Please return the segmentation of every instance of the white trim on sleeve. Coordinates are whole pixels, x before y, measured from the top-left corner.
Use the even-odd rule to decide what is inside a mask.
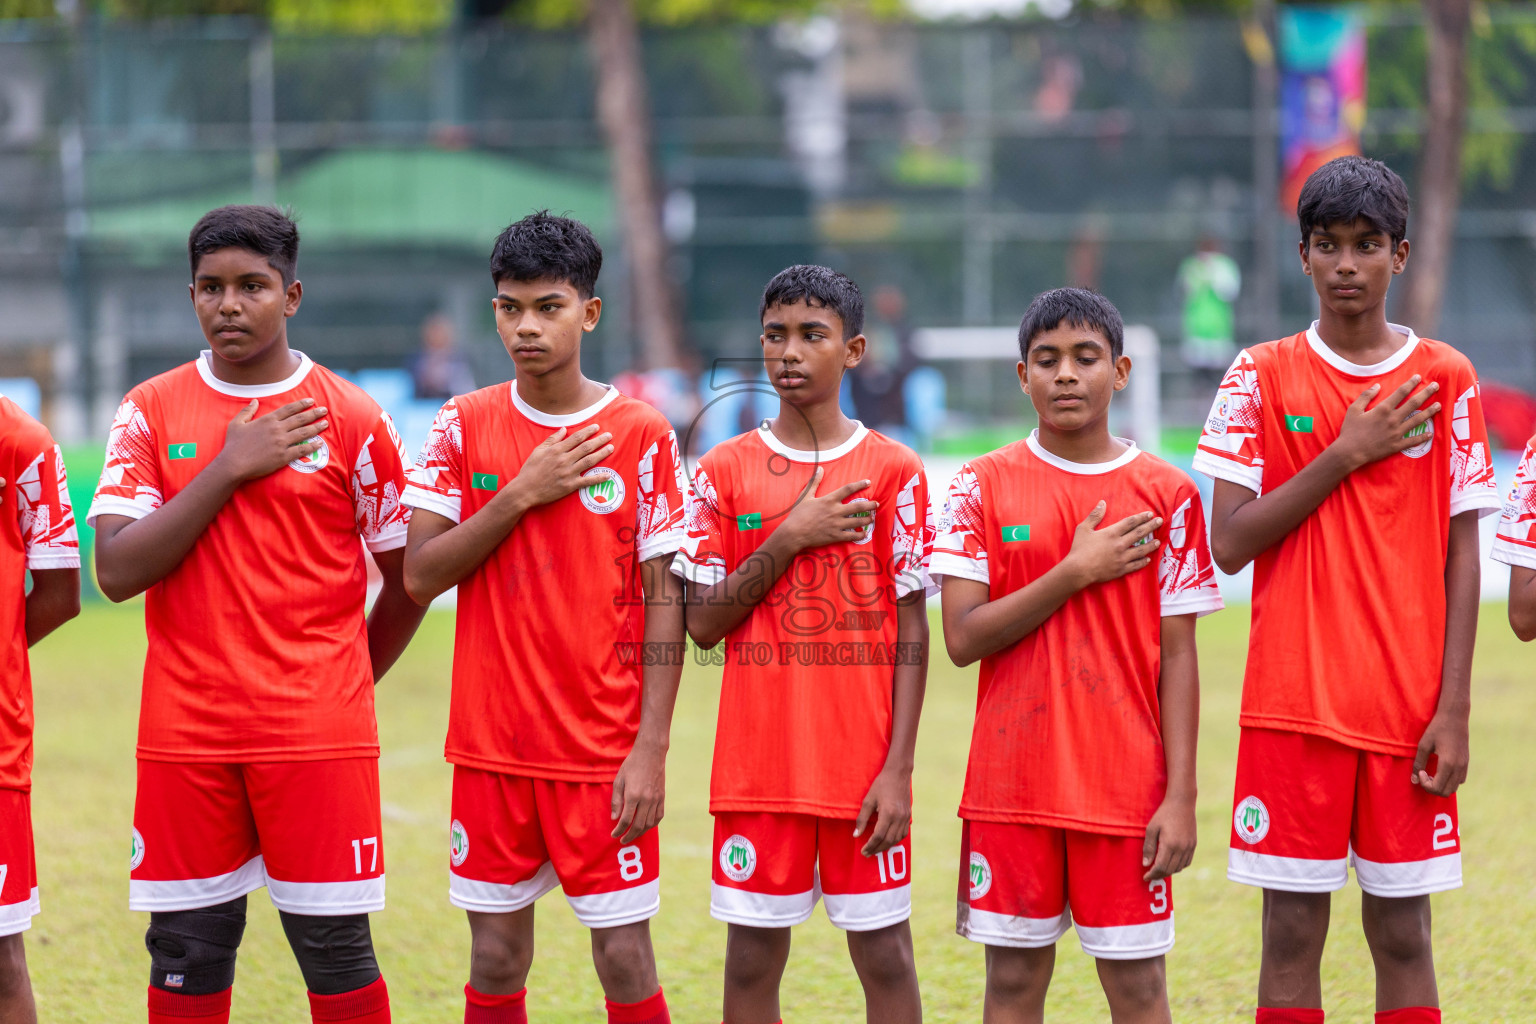
[[[71,569],[80,567],[81,563],[78,551],[71,554],[56,553],[48,554],[28,555],[25,567],[31,570]]]
[[[1257,494],[1261,493],[1263,475],[1262,470],[1243,465],[1233,460],[1214,455],[1203,449],[1197,449],[1192,461],[1192,468],[1214,479],[1225,480],[1250,489]]]
[[[990,584],[989,567],[976,560],[948,549],[940,550],[936,545],[929,563],[929,574],[933,577],[947,576],[972,580],[985,584]]]
[[[1501,537],[1497,537],[1494,542],[1490,554],[1492,558],[1507,565],[1521,567],[1536,570],[1536,549],[1528,548],[1513,543]]]
[[[1206,587],[1201,590],[1172,598],[1164,598],[1161,603],[1160,616],[1164,617],[1190,614],[1194,614],[1198,617],[1224,610],[1225,604],[1218,591],[1206,593]]]
[[[1479,520],[1500,510],[1502,506],[1502,502],[1496,489],[1492,487],[1479,487],[1465,490],[1452,495],[1448,513],[1453,516],[1469,511],[1477,510]]]
[[[457,525],[461,522],[461,504],[460,500],[445,496],[412,483],[408,483],[400,498],[400,503],[414,509],[420,509],[437,514],[449,519]]]
[[[374,537],[365,539],[366,546],[370,552],[379,553],[395,550],[404,547],[407,541],[409,521],[399,521],[384,530],[379,531]]]
[[[143,518],[155,511],[158,506],[150,507],[135,500],[116,496],[97,496],[88,509],[86,520],[88,526],[95,528],[97,517],[101,515],[115,515],[124,516],[135,520]]]
[[[722,565],[696,562],[689,558],[685,550],[680,550],[676,556],[671,567],[673,572],[688,581],[701,586],[714,586],[725,580],[728,574]]]
[[[661,556],[680,552],[687,541],[687,532],[679,527],[650,537],[637,547],[638,561],[645,562]]]

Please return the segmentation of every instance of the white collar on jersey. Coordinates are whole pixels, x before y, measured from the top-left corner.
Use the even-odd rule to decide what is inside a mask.
[[[243,398],[261,398],[282,394],[295,388],[303,381],[314,367],[314,363],[303,352],[293,351],[300,359],[300,365],[289,377],[274,383],[251,385],[232,384],[218,379],[211,369],[212,350],[203,350],[196,361],[199,373],[205,384],[215,391],[228,396]]]
[[[837,459],[853,450],[871,432],[859,421],[855,421],[856,429],[848,439],[834,448],[821,451],[805,451],[789,447],[774,435],[768,425],[768,421],[764,420],[759,427],[757,433],[765,445],[776,453],[793,462],[817,464]]]
[[[593,404],[574,413],[557,415],[543,412],[531,406],[519,396],[515,380],[508,385],[513,406],[523,415],[535,424],[555,428],[574,425],[589,419],[616,399],[620,393],[611,385],[605,385],[607,390],[604,396]]]
[[[1393,354],[1376,364],[1366,365],[1357,364],[1345,359],[1327,345],[1321,338],[1317,330],[1319,321],[1314,321],[1306,332],[1307,341],[1312,350],[1327,363],[1341,372],[1355,376],[1366,377],[1380,375],[1395,369],[1407,360],[1418,344],[1419,338],[1409,327],[1388,323],[1390,330],[1408,339]]]
[[[1038,427],[1027,436],[1026,443],[1032,453],[1049,465],[1077,475],[1102,475],[1123,467],[1140,455],[1141,451],[1131,439],[1115,438],[1128,446],[1127,450],[1109,462],[1099,463],[1079,463],[1064,459],[1046,450],[1038,442]]]

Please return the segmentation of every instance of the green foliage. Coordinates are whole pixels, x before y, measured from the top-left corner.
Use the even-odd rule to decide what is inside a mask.
[[[714,22],[771,23],[789,16],[806,15],[838,8],[858,7],[876,16],[889,17],[904,13],[907,7],[902,0],[752,0],[635,0],[636,13],[640,20],[649,24],[671,26]],[[509,0],[503,13],[509,19],[541,27],[572,26],[584,19],[588,8],[587,0]]]
[[[53,0],[0,0],[0,20],[11,19],[52,17],[55,12]]]
[[[450,25],[454,12],[454,0],[283,0],[270,0],[270,14],[275,28],[292,32],[356,34],[418,34],[442,29]]]

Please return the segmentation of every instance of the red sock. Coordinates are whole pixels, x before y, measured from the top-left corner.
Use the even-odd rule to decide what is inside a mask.
[[[464,1024],[528,1024],[526,1009],[526,987],[513,994],[498,995],[482,993],[466,983]]]
[[[1277,1008],[1259,1007],[1256,1012],[1256,1024],[1324,1024],[1324,1011],[1319,1008]]]
[[[389,1000],[384,978],[380,977],[370,984],[360,989],[333,995],[319,995],[312,992],[308,993],[312,1020],[316,1024],[332,1024],[336,1022],[349,1022],[353,1024],[390,1024],[391,1020]]]
[[[611,1000],[605,1000],[608,1020],[608,1024],[671,1024],[671,1018],[662,992],[659,988],[657,993],[647,999],[634,1003],[618,1003]]]
[[[153,987],[148,988],[148,1024],[229,1024],[232,999],[232,989],[205,995],[187,995]]]
[[[1375,1024],[1441,1024],[1442,1019],[1440,1009],[1436,1007],[1407,1007],[1386,1011],[1378,1011],[1375,1015]]]

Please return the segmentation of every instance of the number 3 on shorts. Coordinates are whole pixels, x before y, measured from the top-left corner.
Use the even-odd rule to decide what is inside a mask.
[[[620,848],[617,856],[621,878],[625,881],[633,881],[640,878],[643,873],[643,869],[640,848],[636,845],[631,845]]]
[[[1149,883],[1149,891],[1153,897],[1150,906],[1151,912],[1159,915],[1164,913],[1168,910],[1167,889],[1167,879],[1158,879]]]

